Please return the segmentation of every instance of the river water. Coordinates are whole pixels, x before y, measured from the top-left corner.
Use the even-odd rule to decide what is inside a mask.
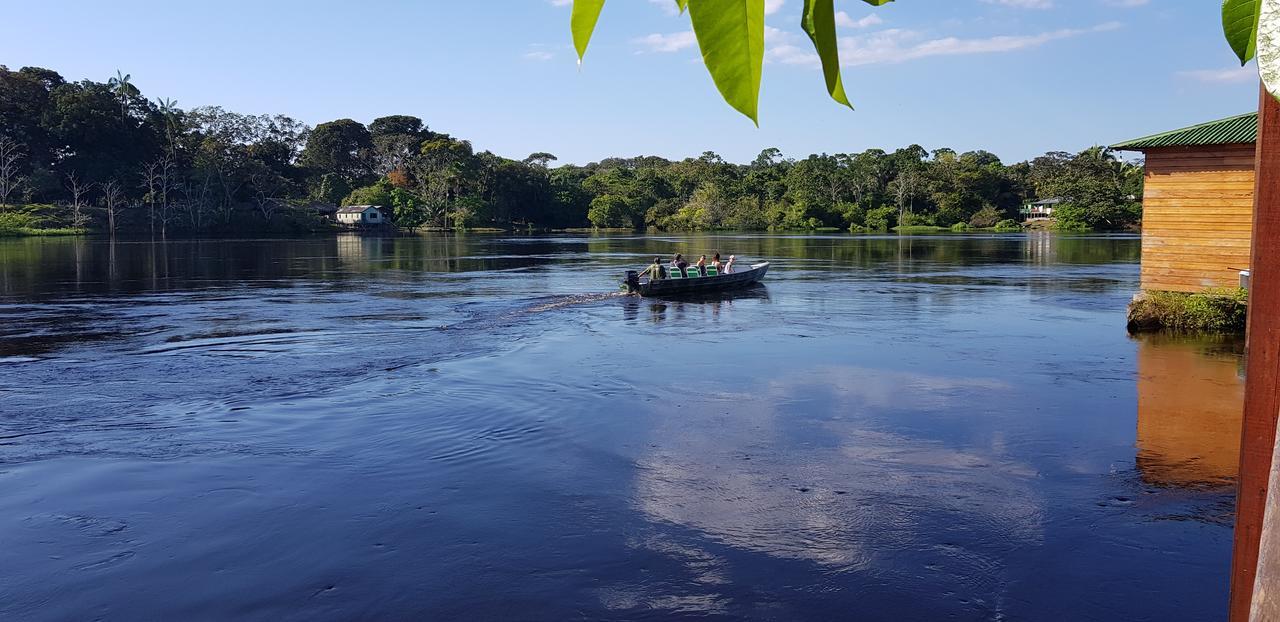
[[[1124,307],[1138,287],[1139,238],[1019,234],[994,236],[437,236],[150,242],[96,239],[0,239],[0,618],[17,620],[158,619],[342,620],[359,618],[513,620],[722,618],[904,620],[1225,620],[1242,374],[1241,345],[1231,340],[1128,337]],[[693,255],[714,250],[774,262],[762,287],[697,303],[641,299],[617,293],[621,271],[677,251]]]

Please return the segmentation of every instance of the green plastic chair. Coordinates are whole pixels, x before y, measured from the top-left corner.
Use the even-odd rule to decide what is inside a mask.
[[[701,276],[700,272],[696,266],[691,266],[686,269],[688,278],[697,278]]]
[[[679,268],[672,266],[666,268],[668,276],[668,278],[676,279],[684,277]]]
[[[706,276],[711,277],[718,275],[717,267],[709,265],[706,268]]]

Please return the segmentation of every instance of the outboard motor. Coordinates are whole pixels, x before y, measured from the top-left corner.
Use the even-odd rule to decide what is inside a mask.
[[[633,293],[639,291],[640,284],[638,272],[634,270],[627,270],[624,282],[629,292]]]

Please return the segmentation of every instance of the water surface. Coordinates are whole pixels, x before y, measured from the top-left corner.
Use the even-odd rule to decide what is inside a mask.
[[[666,619],[682,617],[781,619],[1215,620],[1225,616],[1241,382],[1240,345],[1232,340],[1127,337],[1123,309],[1138,286],[1139,238],[1034,234],[991,236],[448,236],[151,242],[72,239],[0,239],[0,619]],[[763,286],[705,302],[658,301],[616,293],[621,271],[674,252],[716,251],[775,262]]]

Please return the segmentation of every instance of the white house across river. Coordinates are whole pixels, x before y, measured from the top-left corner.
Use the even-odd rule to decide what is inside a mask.
[[[354,205],[339,208],[336,213],[337,222],[348,225],[361,226],[380,226],[386,224],[386,219],[380,208],[374,205]]]

